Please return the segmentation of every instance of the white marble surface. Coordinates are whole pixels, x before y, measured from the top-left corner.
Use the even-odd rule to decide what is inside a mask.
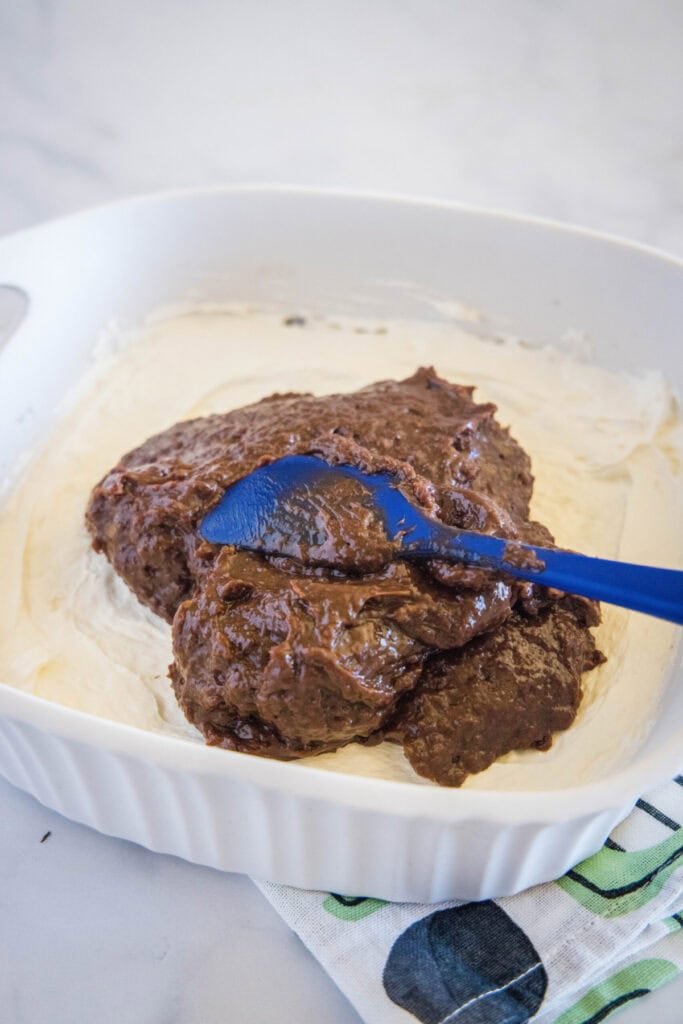
[[[290,181],[428,194],[575,221],[683,253],[682,3],[678,0],[574,0],[549,4],[536,0],[336,0],[332,1],[120,0],[115,4],[49,0],[0,1],[0,233],[131,192],[230,181]],[[102,1022],[210,1024],[227,1021],[324,1020],[332,1024],[354,1024],[355,1012],[246,879],[194,867],[88,831],[58,817],[0,782],[0,1017],[12,1024]],[[683,984],[679,981],[621,1014],[624,1024],[658,1015],[660,1024],[679,1024]]]
[[[683,247],[683,155],[681,126],[683,5],[677,0],[574,0],[549,4],[539,0],[336,0],[332,1],[119,0],[116,4],[27,0],[0,4],[0,230],[6,230],[118,195],[162,187],[232,181],[282,180],[425,193],[574,220],[680,251]]]

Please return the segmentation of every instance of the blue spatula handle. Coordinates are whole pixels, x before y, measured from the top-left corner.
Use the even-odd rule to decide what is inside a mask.
[[[505,561],[507,542],[497,537],[464,531],[452,531],[430,525],[419,538],[412,534],[404,546],[406,554],[440,556],[461,559],[465,555],[468,563],[501,570],[514,577],[564,591],[607,602],[683,624],[683,572],[595,558],[569,552],[519,544],[518,550],[531,552],[545,565],[543,569],[523,568]]]

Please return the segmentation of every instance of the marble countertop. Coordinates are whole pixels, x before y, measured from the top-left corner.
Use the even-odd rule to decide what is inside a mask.
[[[230,182],[271,181],[333,185],[437,196],[581,223],[683,254],[683,62],[680,57],[683,5],[677,0],[631,3],[585,0],[549,5],[537,0],[401,0],[244,3],[215,0],[121,0],[116,4],[28,0],[0,6],[0,234],[126,194],[166,188]],[[225,1021],[324,1020],[330,1024],[355,1024],[359,1017],[247,879],[204,869],[109,838],[68,822],[0,781],[0,1000],[3,1021],[77,1024],[82,1020],[200,1024]],[[679,979],[618,1018],[628,1024],[658,1015],[660,1024],[679,1024],[683,983]]]

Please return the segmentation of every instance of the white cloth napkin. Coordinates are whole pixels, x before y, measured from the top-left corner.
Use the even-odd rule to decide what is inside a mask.
[[[477,903],[452,901],[435,905],[393,904],[374,899],[300,890],[270,883],[256,882],[269,901],[312,952],[368,1024],[521,1024],[532,1019],[539,1024],[599,1024],[615,1011],[675,977],[683,965],[683,779],[679,777],[639,800],[631,815],[617,827],[602,849],[556,881],[533,888],[515,896]]]

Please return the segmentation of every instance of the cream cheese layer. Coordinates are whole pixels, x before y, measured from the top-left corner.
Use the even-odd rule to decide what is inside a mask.
[[[88,713],[202,743],[177,706],[166,672],[172,657],[169,626],[140,605],[103,557],[93,553],[83,516],[91,488],[125,452],[176,421],[247,404],[275,391],[308,391],[320,394],[354,389],[380,379],[408,377],[418,365],[433,364],[446,379],[476,386],[475,399],[497,403],[497,417],[531,455],[535,480],[532,514],[552,529],[558,544],[590,555],[683,568],[683,428],[669,387],[656,371],[633,375],[606,371],[553,348],[534,349],[518,341],[486,341],[450,323],[362,322],[311,319],[287,327],[279,316],[234,308],[196,309],[156,318],[134,333],[106,338],[64,409],[60,423],[11,490],[0,512],[0,562],[4,571],[0,625],[0,677],[3,683]],[[478,789],[552,789],[589,782],[628,762],[650,731],[671,665],[677,627],[606,605],[596,639],[609,661],[585,677],[585,695],[574,727],[556,737],[551,751],[511,753],[464,785]],[[386,743],[372,749],[354,745],[298,764],[432,785],[412,772],[399,747]]]

